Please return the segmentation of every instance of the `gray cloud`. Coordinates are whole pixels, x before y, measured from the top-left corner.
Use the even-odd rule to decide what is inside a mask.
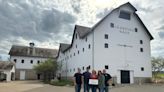
[[[71,34],[73,30],[69,30],[72,29],[73,29],[74,26],[73,26],[76,21],[76,17],[65,11],[60,11],[52,7],[47,8],[47,6],[45,7],[39,3],[39,1],[30,0],[27,2],[23,0],[1,0],[0,3],[0,42],[2,43],[7,42],[3,40],[9,39],[8,40],[8,44],[4,44],[8,46],[4,46],[0,45],[0,53],[7,53],[12,44],[23,43],[21,42],[25,40],[27,41],[46,42],[51,39],[52,40],[60,40],[65,38],[62,38],[62,35],[66,33]],[[21,41],[20,42],[21,39],[20,38],[24,39]]]
[[[102,18],[110,12],[112,12],[110,11],[114,9],[112,8],[110,9],[106,8],[96,14],[97,19],[98,18]]]
[[[71,0],[71,4],[72,8],[75,13],[80,13],[81,11],[81,4],[80,6],[81,0]]]
[[[159,36],[161,39],[164,38],[164,32],[160,31],[159,33],[158,31]]]
[[[143,6],[143,5],[139,3],[135,3],[134,5],[137,9],[139,11],[149,12],[153,12],[154,10],[155,9],[151,6],[147,5],[148,6]]]

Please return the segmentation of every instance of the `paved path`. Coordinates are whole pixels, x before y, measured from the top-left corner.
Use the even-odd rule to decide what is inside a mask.
[[[72,87],[58,87],[46,84],[40,83],[42,82],[34,81],[13,81],[15,82],[4,83],[0,83],[0,92],[74,92],[74,88]],[[149,84],[146,84],[142,85],[136,85],[124,86],[113,88],[111,88],[110,92],[164,92],[164,84],[162,85]],[[81,92],[83,92],[82,90]]]

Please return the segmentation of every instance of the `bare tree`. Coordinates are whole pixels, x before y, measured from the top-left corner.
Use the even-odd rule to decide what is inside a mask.
[[[155,79],[156,80],[158,76],[158,75],[164,68],[164,58],[162,57],[152,57],[152,61],[151,59],[152,63],[152,66],[153,76]]]

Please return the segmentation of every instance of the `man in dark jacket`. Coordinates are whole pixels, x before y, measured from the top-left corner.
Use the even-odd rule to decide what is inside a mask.
[[[104,68],[103,73],[105,77],[105,92],[109,92],[109,85],[111,81],[112,78],[110,74],[106,73],[106,70]]]
[[[89,81],[91,73],[89,71],[89,67],[87,67],[85,72],[83,74],[83,78],[84,88],[84,92],[89,92],[90,87],[89,86]]]
[[[75,92],[80,92],[82,83],[82,76],[80,68],[79,67],[77,73],[74,74],[74,82],[75,88]]]

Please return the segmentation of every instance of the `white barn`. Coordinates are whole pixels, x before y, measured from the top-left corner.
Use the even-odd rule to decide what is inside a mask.
[[[71,44],[66,44],[62,43],[59,48],[57,60],[61,65],[61,68],[59,72],[64,77],[72,77],[73,75],[77,70],[77,68],[81,68],[84,71],[86,67],[90,66],[91,69],[99,70],[106,69],[108,73],[112,75],[115,82],[116,83],[120,84],[129,83],[131,84],[141,82],[145,82],[150,78],[152,77],[151,58],[151,54],[150,41],[154,39],[139,17],[136,13],[137,9],[128,2],[114,9],[101,20],[91,28],[81,26],[77,25],[75,26]]]
[[[34,65],[36,65],[42,62],[44,62],[48,59],[51,58],[55,59],[55,58],[57,55],[57,50],[55,49],[42,48],[36,47],[35,48],[34,43],[30,43],[30,46],[25,46],[13,45],[9,53],[10,57],[10,61],[15,62],[16,70],[15,76],[16,80],[34,80],[41,79],[44,77],[40,74],[37,74],[33,69]]]
[[[0,81],[6,80],[4,81],[9,82],[15,80],[15,63],[14,62],[6,61],[0,61]]]

